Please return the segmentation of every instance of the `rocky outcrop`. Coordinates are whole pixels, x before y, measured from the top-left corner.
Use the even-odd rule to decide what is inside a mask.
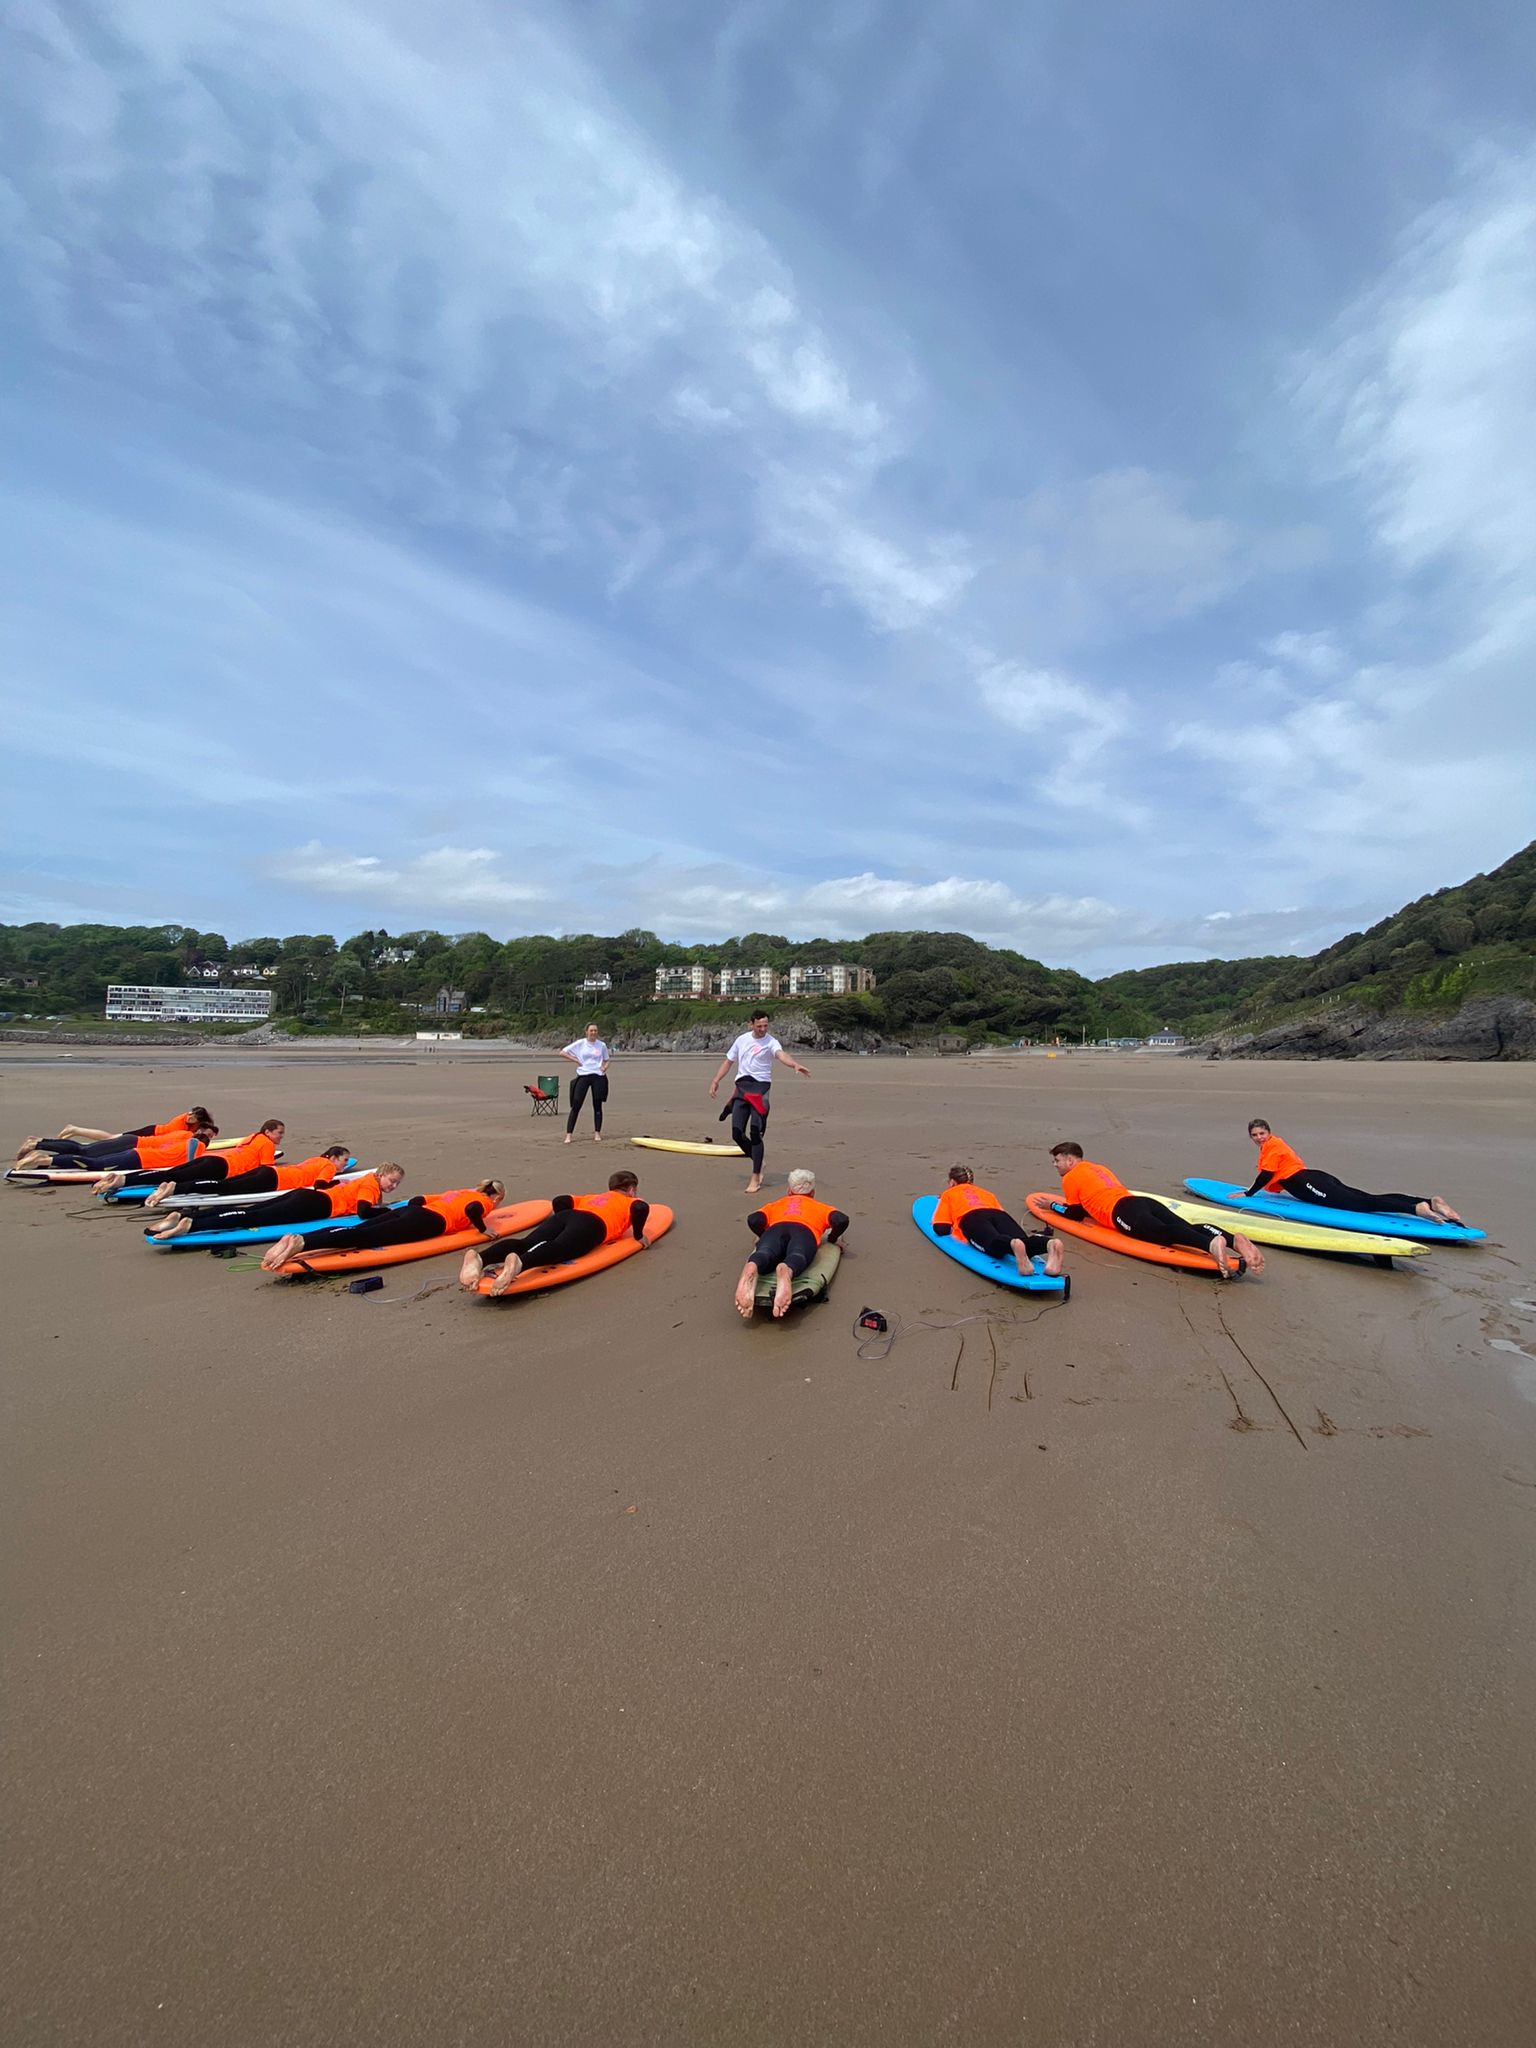
[[[1221,1032],[1191,1048],[1189,1056],[1248,1059],[1338,1059],[1486,1061],[1536,1058],[1536,1003],[1522,996],[1476,997],[1451,1014],[1404,1010],[1381,1013],[1358,1007],[1335,1007],[1258,1032],[1237,1029]]]

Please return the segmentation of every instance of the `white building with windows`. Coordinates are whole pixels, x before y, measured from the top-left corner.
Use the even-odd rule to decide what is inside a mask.
[[[716,993],[722,1000],[736,1000],[759,997],[775,998],[779,993],[780,976],[769,966],[756,967],[730,967],[720,969],[716,976]]]
[[[659,966],[655,972],[655,996],[659,999],[704,999],[713,995],[715,977],[709,969],[698,965]]]
[[[605,972],[586,975],[581,984],[582,993],[606,993],[611,992],[613,985],[611,974]]]
[[[842,995],[872,991],[875,986],[875,975],[866,968],[838,963],[793,965],[788,972],[788,993],[792,996]]]
[[[158,1022],[180,1021],[261,1023],[270,1017],[273,999],[271,990],[200,986],[194,987],[163,987],[136,985],[109,985],[105,1010],[107,1020]]]

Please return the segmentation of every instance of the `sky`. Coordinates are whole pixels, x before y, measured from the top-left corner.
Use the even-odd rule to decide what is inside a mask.
[[[1536,16],[1490,0],[1295,0],[1283,9],[1210,0],[571,0],[549,7],[456,0],[9,0],[0,29],[0,622],[6,798],[0,920],[182,921],[231,936],[369,928],[849,937],[888,928],[958,929],[1091,974],[1179,958],[1309,950],[1508,857],[1536,831]]]

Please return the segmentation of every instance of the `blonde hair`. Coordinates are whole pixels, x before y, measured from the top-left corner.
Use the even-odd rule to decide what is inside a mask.
[[[387,1174],[394,1174],[403,1179],[405,1169],[396,1162],[383,1162],[373,1170],[378,1177]]]
[[[790,1194],[810,1194],[815,1188],[815,1173],[808,1169],[798,1168],[791,1171],[787,1177],[787,1186]]]

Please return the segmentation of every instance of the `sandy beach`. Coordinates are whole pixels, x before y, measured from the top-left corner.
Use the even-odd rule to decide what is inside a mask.
[[[227,1133],[285,1115],[289,1158],[334,1140],[406,1164],[410,1192],[501,1174],[514,1197],[594,1187],[623,1163],[679,1220],[654,1250],[584,1284],[497,1308],[459,1295],[450,1258],[399,1268],[368,1298],[140,1246],[141,1220],[61,1192],[0,1191],[9,1790],[4,2038],[27,2048],[338,2048],[338,2044],[1244,2044],[1522,2045],[1536,2037],[1536,1206],[1529,1197],[1536,1067],[1209,1063],[1164,1058],[825,1059],[775,1085],[768,1180],[804,1163],[855,1221],[828,1305],[743,1328],[729,1299],[748,1239],[743,1166],[562,1140],[520,1092],[550,1059],[447,1047],[413,1055],[0,1053],[7,1132],[138,1121],[206,1100]],[[1264,1277],[1225,1288],[1068,1242],[1072,1302],[1050,1309],[979,1282],[919,1239],[907,1210],[959,1158],[1010,1199],[1051,1183],[1048,1142],[1075,1137],[1134,1186],[1174,1192],[1186,1172],[1250,1178],[1249,1114],[1360,1185],[1443,1191],[1492,1241],[1387,1272],[1274,1251]],[[608,1133],[719,1136],[705,1058],[616,1059]],[[956,1329],[908,1331],[883,1360],[858,1360],[851,1325],[864,1304]]]

